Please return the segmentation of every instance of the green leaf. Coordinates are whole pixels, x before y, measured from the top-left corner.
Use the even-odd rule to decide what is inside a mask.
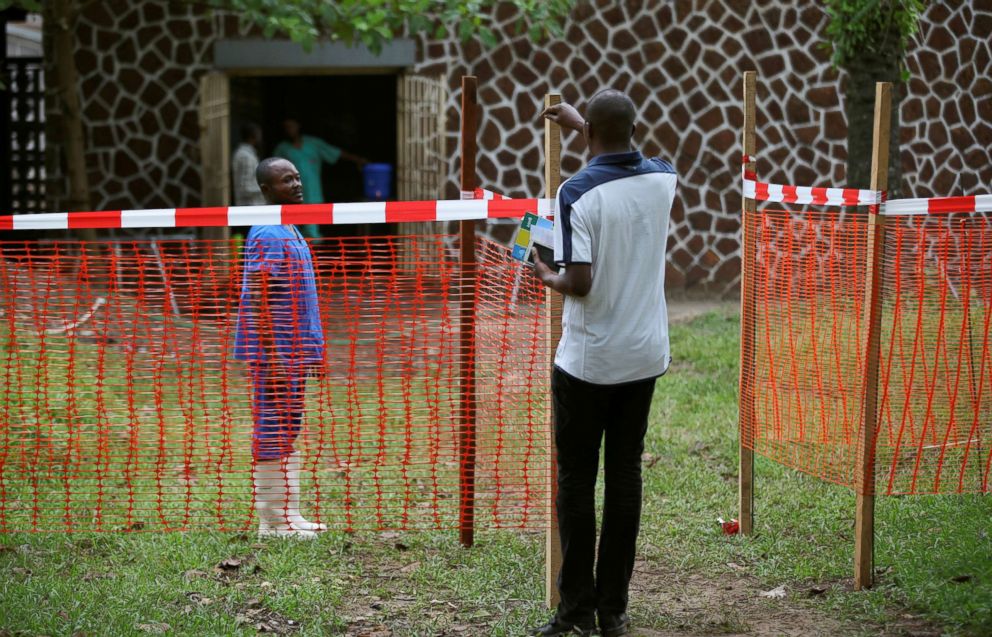
[[[32,12],[41,12],[42,8],[41,2],[37,0],[0,0],[0,10],[2,10],[14,7],[26,10]]]
[[[497,38],[495,34],[490,28],[486,27],[482,27],[479,31],[480,39],[485,46],[490,47],[495,47],[498,42]]]
[[[185,0],[190,3],[205,3],[214,9],[234,12],[245,23],[258,25],[267,39],[282,34],[309,49],[321,38],[353,42],[357,40],[376,52],[381,51],[383,45],[401,33],[412,35],[423,33],[439,40],[448,37],[450,26],[455,29],[460,39],[467,40],[476,37],[486,46],[496,46],[500,40],[488,25],[500,0]],[[560,34],[563,30],[562,22],[578,0],[509,0],[519,14],[518,33],[526,29],[536,41],[548,34]],[[38,4],[37,0],[0,0],[0,5],[9,4]]]
[[[849,70],[853,67],[868,67],[894,64],[905,77],[905,53],[911,39],[918,30],[920,17],[925,7],[925,0],[827,0],[824,9],[829,21],[825,30],[826,42],[833,66]]]

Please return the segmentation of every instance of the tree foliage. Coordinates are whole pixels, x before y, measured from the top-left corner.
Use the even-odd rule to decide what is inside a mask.
[[[836,67],[849,70],[866,59],[884,61],[899,71],[903,80],[908,79],[905,63],[905,53],[911,40],[918,30],[920,16],[926,5],[925,0],[827,0],[825,7],[829,20],[826,30],[826,46],[831,51],[832,61]]]
[[[42,5],[41,0],[0,0],[0,10],[4,10],[13,7],[26,10],[32,12],[36,12],[40,13],[42,9]]]
[[[847,122],[847,184],[852,187],[869,187],[871,179],[871,164],[876,81],[894,82],[896,88],[892,93],[891,126],[888,178],[890,196],[897,196],[901,189],[900,134],[900,104],[904,94],[900,83],[910,79],[906,64],[906,54],[912,40],[919,28],[919,19],[926,6],[926,0],[826,0],[824,7],[829,19],[825,32],[825,46],[830,50],[833,64],[847,72],[844,103]]]
[[[237,14],[243,21],[260,26],[266,38],[287,37],[308,49],[321,39],[343,41],[349,44],[361,43],[376,53],[390,40],[398,36],[425,33],[439,40],[453,33],[463,40],[477,37],[488,46],[498,44],[499,36],[492,30],[492,16],[498,4],[511,5],[519,17],[516,23],[517,32],[526,31],[533,40],[562,34],[562,23],[577,0],[185,0],[189,3]],[[15,7],[37,12],[41,11],[41,0],[0,0],[0,9]]]
[[[349,44],[360,43],[377,53],[387,41],[399,36],[424,33],[438,39],[453,33],[463,40],[478,36],[485,45],[493,46],[500,40],[492,28],[492,15],[497,4],[511,4],[520,18],[516,24],[518,32],[526,30],[533,40],[562,34],[562,23],[576,0],[424,0],[206,0],[206,4],[215,9],[235,12],[245,21],[261,26],[266,38],[283,35],[309,48],[322,39],[343,41]]]

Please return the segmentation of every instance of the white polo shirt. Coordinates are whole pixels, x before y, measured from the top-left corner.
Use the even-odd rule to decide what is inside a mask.
[[[639,151],[598,156],[558,189],[555,228],[555,262],[560,266],[592,264],[592,286],[587,297],[565,296],[562,321],[562,336],[556,352],[555,365],[568,374],[586,382],[598,384],[618,384],[658,377],[666,371],[671,360],[664,283],[669,220],[678,178],[672,165],[659,159],[644,159]]]

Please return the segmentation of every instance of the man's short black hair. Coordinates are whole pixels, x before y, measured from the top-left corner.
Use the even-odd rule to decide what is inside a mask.
[[[636,119],[636,107],[630,98],[621,91],[613,89],[605,89],[595,94],[590,100],[586,110],[586,119],[596,136],[605,143],[622,143],[630,140],[632,132]]]
[[[252,122],[245,122],[240,127],[240,137],[243,142],[248,142],[253,139],[259,139],[261,132],[261,128],[256,124]]]
[[[272,176],[272,169],[274,165],[288,160],[281,157],[269,157],[260,161],[256,168],[255,173],[256,180],[260,188],[264,185],[268,183]]]

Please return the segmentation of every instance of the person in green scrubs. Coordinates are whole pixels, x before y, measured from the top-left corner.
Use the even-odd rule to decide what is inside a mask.
[[[323,163],[332,165],[343,159],[354,163],[360,168],[366,164],[367,160],[330,144],[319,138],[302,134],[299,122],[291,117],[284,120],[283,125],[287,139],[276,146],[273,155],[289,160],[300,174],[303,185],[303,203],[325,203],[321,182],[321,170]],[[316,223],[299,226],[303,235],[310,238],[320,238],[319,227]]]

